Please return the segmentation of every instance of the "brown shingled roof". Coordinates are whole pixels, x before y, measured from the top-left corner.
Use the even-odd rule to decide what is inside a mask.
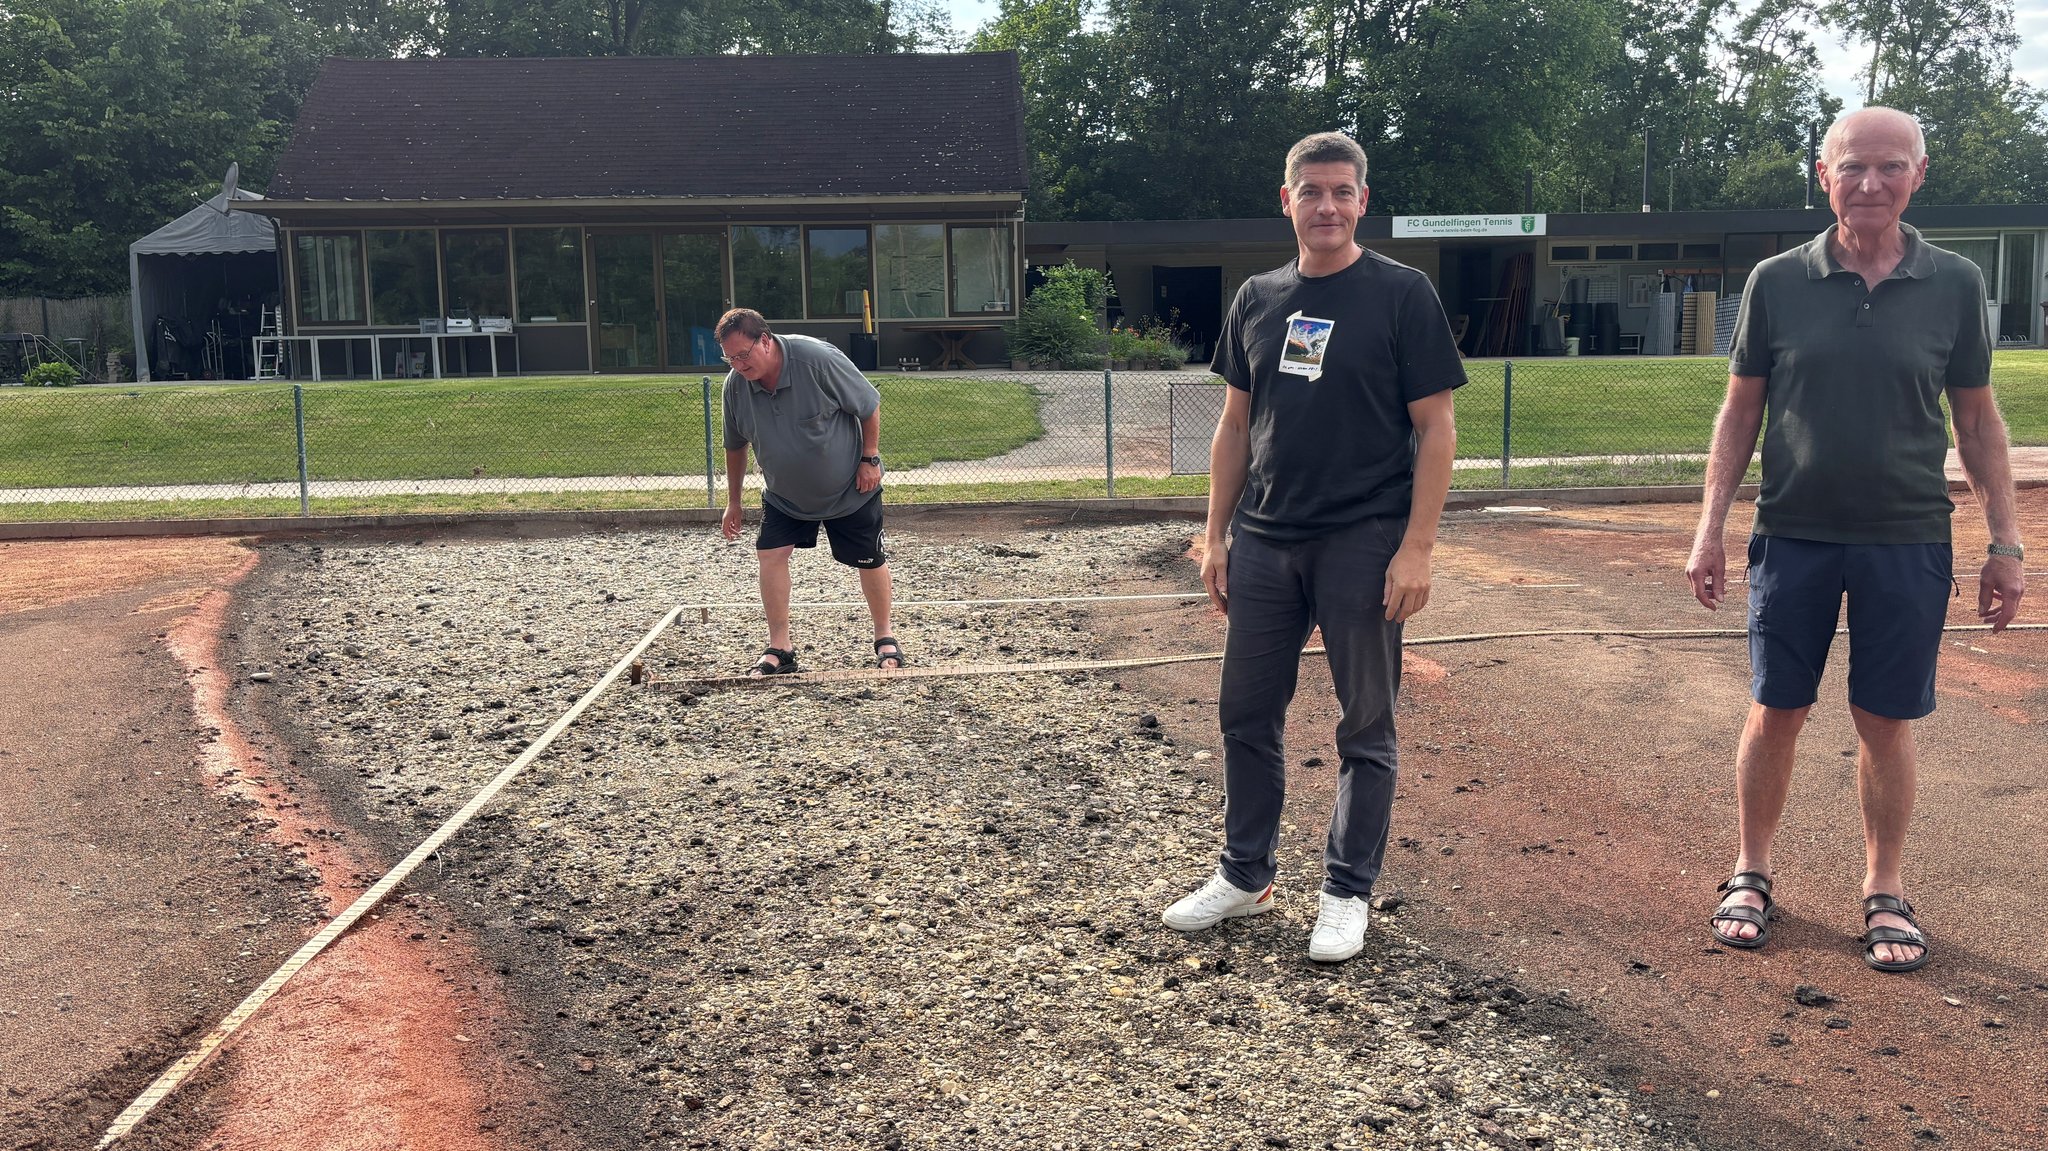
[[[328,60],[309,93],[267,196],[287,200],[440,200],[730,196],[1022,193],[1027,185],[1021,86],[1014,52],[937,55]]]

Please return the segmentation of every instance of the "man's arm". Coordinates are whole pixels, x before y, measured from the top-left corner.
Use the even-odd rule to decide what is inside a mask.
[[[728,493],[726,508],[721,521],[721,530],[724,537],[729,540],[737,538],[743,520],[742,503],[742,494],[747,465],[747,448],[743,445],[739,449],[726,449],[726,469]]]
[[[862,436],[861,456],[866,457],[879,457],[880,408],[878,404],[868,416],[859,420]],[[880,484],[882,471],[880,466],[869,463],[864,459],[856,465],[856,489],[863,493],[873,492]]]
[[[2021,546],[2016,519],[2014,487],[2010,469],[2007,429],[1989,386],[1947,389],[1958,453],[1967,481],[1984,512],[1992,543]],[[2025,588],[2023,565],[2018,557],[1988,556],[1980,573],[1978,603],[1979,618],[1997,632],[2015,619]]]
[[[1230,521],[1242,496],[1248,478],[1250,393],[1237,387],[1226,385],[1225,406],[1212,440],[1210,468],[1210,494],[1201,575],[1210,598],[1219,610],[1227,610],[1227,535]]]
[[[1403,622],[1424,608],[1429,598],[1433,549],[1450,482],[1456,443],[1452,391],[1447,389],[1408,403],[1407,409],[1418,436],[1409,516],[1405,535],[1387,570],[1383,598],[1387,619],[1397,623]]]
[[[1701,512],[1693,546],[1685,571],[1698,601],[1711,610],[1717,610],[1727,594],[1727,567],[1724,537],[1726,517],[1755,449],[1764,414],[1767,377],[1731,375],[1727,395],[1716,422],[1706,473]]]

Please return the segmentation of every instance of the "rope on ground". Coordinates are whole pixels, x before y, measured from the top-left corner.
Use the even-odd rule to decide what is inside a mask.
[[[1222,660],[1223,651],[1102,660],[1076,660],[1024,663],[948,665],[896,669],[860,668],[788,673],[774,676],[730,675],[675,678],[643,677],[645,668],[635,670],[635,681],[655,691],[670,692],[824,684],[912,679],[943,679],[1012,674],[1094,672]],[[1747,628],[1665,629],[1579,628],[1571,629],[1535,629],[1404,638],[1404,648],[1528,638],[1567,637],[1610,637],[1658,640],[1748,637]],[[1955,625],[1943,628],[1944,633],[1990,632],[1989,625]],[[2048,624],[2011,624],[2006,631],[2048,631]],[[1327,655],[1324,647],[1306,647],[1303,655]],[[1847,634],[1847,628],[1838,628],[1835,634]]]
[[[103,1150],[130,1133],[147,1115],[216,1053],[280,988],[373,908],[463,827],[508,784],[525,771],[540,754],[652,645],[655,639],[675,621],[682,608],[673,609],[528,748],[416,848],[303,945],[186,1054],[169,1067],[118,1116],[96,1146]]]

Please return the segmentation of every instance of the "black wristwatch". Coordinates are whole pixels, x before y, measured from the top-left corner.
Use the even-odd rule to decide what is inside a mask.
[[[860,462],[870,464],[879,467],[883,461],[879,455],[864,455],[860,457]]]

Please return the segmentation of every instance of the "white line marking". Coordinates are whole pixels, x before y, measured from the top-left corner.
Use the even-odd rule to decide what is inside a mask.
[[[576,703],[462,808],[441,824],[430,836],[303,945],[195,1046],[167,1069],[118,1116],[96,1146],[103,1150],[130,1133],[156,1106],[195,1072],[292,977],[379,903],[517,777],[675,621],[682,608],[671,610]]]

